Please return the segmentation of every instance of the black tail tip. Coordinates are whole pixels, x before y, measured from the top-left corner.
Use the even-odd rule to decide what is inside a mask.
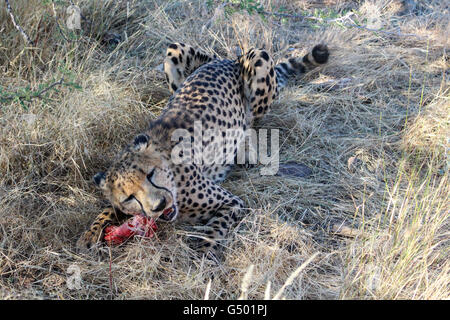
[[[312,51],[312,55],[315,61],[316,62],[322,64],[327,62],[328,60],[329,55],[329,51],[327,46],[322,44],[319,44],[314,47]]]

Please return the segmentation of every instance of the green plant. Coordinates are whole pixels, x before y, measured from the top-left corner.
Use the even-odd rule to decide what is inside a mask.
[[[71,71],[63,67],[59,67],[58,69],[62,75],[58,81],[56,77],[54,77],[49,81],[39,84],[36,88],[32,89],[29,85],[12,92],[6,91],[0,85],[0,103],[5,104],[14,102],[18,102],[25,110],[28,108],[26,104],[37,98],[41,99],[45,101],[49,99],[50,92],[54,92],[58,93],[59,91],[58,87],[61,86],[66,87],[70,90],[76,89],[81,91],[82,87],[76,82],[76,75]]]

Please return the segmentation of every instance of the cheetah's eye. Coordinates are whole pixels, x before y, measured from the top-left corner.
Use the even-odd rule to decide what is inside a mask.
[[[153,169],[148,175],[147,173],[147,178],[149,181],[150,183],[151,181],[151,180],[155,172],[155,169]]]
[[[134,195],[131,195],[122,202],[124,203],[128,202],[134,199],[135,198]]]

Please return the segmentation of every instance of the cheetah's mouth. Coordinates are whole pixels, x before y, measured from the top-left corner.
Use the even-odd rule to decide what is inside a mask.
[[[175,205],[172,205],[174,206],[165,209],[162,213],[159,218],[163,220],[164,221],[170,222],[174,220],[177,215],[177,211]]]

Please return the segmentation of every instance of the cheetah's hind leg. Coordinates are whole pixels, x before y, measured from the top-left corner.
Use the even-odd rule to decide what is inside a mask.
[[[244,80],[244,95],[248,104],[249,110],[253,117],[252,121],[262,117],[267,111],[275,97],[276,91],[276,79],[273,60],[265,50],[257,49],[252,49],[239,58],[242,79]]]
[[[204,64],[209,62],[215,58],[211,57],[198,49],[194,49],[192,46],[181,43],[173,43],[168,46],[164,63],[164,69],[167,81],[172,94],[181,86],[185,79],[199,67]]]

